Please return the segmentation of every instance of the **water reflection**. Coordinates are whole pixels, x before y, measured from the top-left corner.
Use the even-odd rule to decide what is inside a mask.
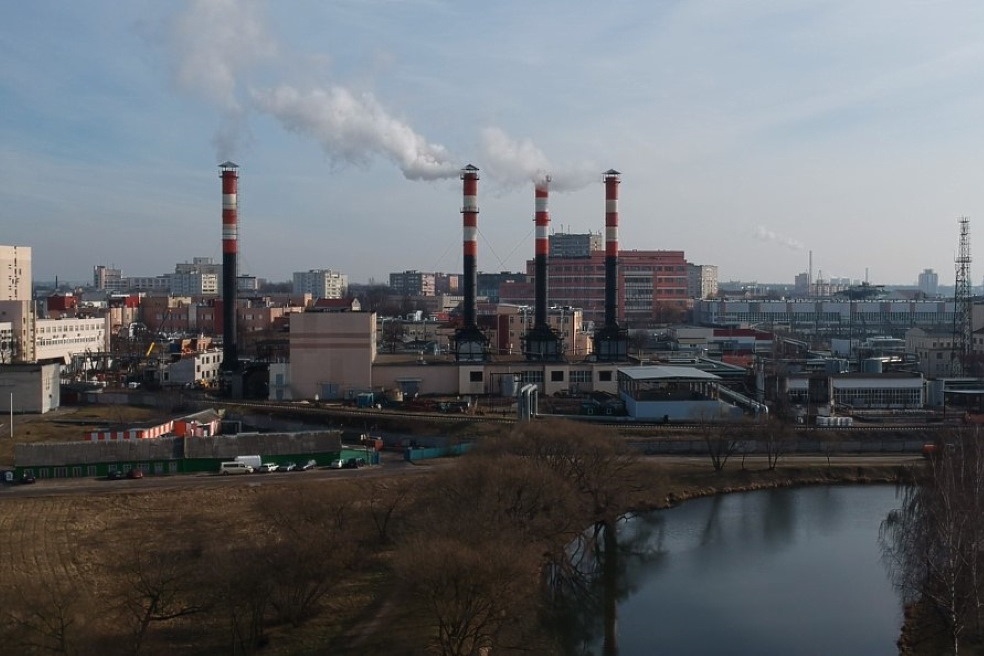
[[[901,618],[898,601],[881,562],[877,540],[880,522],[899,504],[894,487],[884,486],[802,488],[727,495],[689,502],[670,510],[633,516],[609,532],[601,525],[588,532],[579,545],[572,545],[570,562],[551,578],[558,610],[556,621],[564,642],[565,654],[638,656],[656,654],[733,654],[738,655],[862,653],[874,656],[895,654]]]

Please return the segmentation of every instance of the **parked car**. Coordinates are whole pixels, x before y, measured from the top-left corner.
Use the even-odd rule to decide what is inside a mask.
[[[126,475],[128,479],[140,479],[144,477],[143,469],[137,468],[133,468],[128,471]]]
[[[115,469],[109,471],[107,475],[107,480],[122,480],[125,476],[124,472],[120,470]]]
[[[299,468],[301,471],[305,471],[317,468],[317,463],[315,459],[310,459],[303,465]]]
[[[219,473],[223,475],[240,474],[250,474],[254,471],[253,467],[243,462],[235,461],[230,462],[224,462],[220,463],[220,468]]]
[[[296,463],[292,462],[288,462],[283,464],[279,465],[278,471],[290,472],[297,469]]]
[[[262,473],[274,472],[278,470],[279,466],[278,463],[268,462],[266,463],[262,463],[259,468],[258,471]]]
[[[20,484],[32,484],[36,483],[36,477],[33,475],[35,474],[24,472],[18,480]]]
[[[328,467],[332,469],[342,469],[344,464],[343,461],[339,459],[334,459],[336,460],[332,460]]]

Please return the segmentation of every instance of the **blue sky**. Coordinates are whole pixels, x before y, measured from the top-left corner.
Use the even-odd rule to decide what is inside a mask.
[[[623,248],[683,250],[691,263],[718,265],[720,279],[789,282],[813,260],[814,274],[913,285],[920,270],[934,267],[944,285],[953,281],[959,217],[970,216],[971,237],[984,214],[984,2],[939,0],[630,0],[608,3],[501,0],[482,4],[431,0],[218,0],[113,2],[33,0],[4,7],[0,26],[0,243],[33,246],[35,279],[88,280],[96,263],[121,267],[125,275],[159,275],[196,256],[221,257],[221,201],[217,164],[231,158],[240,168],[240,272],[285,281],[293,271],[332,267],[360,283],[404,269],[456,271],[461,267],[460,166],[480,167],[479,268],[484,271],[521,270],[533,252],[533,177],[547,172],[554,178],[550,209],[553,230],[604,231],[604,193],[599,174],[610,167],[622,171],[620,240]]]

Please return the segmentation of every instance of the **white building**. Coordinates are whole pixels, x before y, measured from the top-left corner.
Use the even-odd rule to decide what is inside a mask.
[[[207,387],[212,387],[216,386],[220,377],[220,371],[223,354],[221,350],[211,350],[198,353],[185,354],[179,360],[162,364],[160,371],[160,383],[164,386],[186,386],[201,385]]]
[[[57,360],[65,364],[70,364],[73,355],[88,352],[101,353],[110,351],[111,332],[110,317],[107,313],[104,317],[89,318],[38,319],[35,323],[34,361],[46,361]]]
[[[93,270],[93,285],[96,289],[114,292],[119,292],[126,289],[126,282],[120,269],[107,267],[103,265],[96,265]]]
[[[920,301],[898,300],[862,301],[799,300],[791,301],[705,299],[694,301],[693,314],[694,322],[701,325],[736,326],[762,325],[767,328],[785,328],[809,333],[850,334],[900,334],[912,327],[935,328],[953,326],[956,304],[952,301],[932,300]]]
[[[342,298],[348,289],[348,280],[347,275],[332,270],[322,269],[317,269],[304,272],[293,272],[293,294],[299,294],[310,293],[314,299],[325,298],[329,299],[336,298]]]
[[[27,301],[32,299],[32,251],[30,247],[0,245],[0,301]]]
[[[715,265],[697,265],[688,263],[687,268],[688,296],[691,298],[706,299],[715,297],[718,292],[718,267]]]
[[[10,322],[0,322],[0,364],[12,364],[15,353],[15,344],[14,340],[13,327]]]
[[[786,390],[790,401],[795,404],[808,405],[813,394],[813,402],[817,403],[816,390],[822,387],[824,398],[820,405],[833,407],[846,406],[856,409],[922,409],[926,402],[925,381],[922,374],[902,373],[871,374],[867,373],[842,373],[829,376],[821,386],[814,384],[811,392],[810,376],[806,375],[791,376],[787,379]]]
[[[60,407],[60,378],[61,366],[55,362],[46,364],[17,364],[0,366],[0,386],[4,390],[0,395],[0,413],[37,413],[42,414]]]

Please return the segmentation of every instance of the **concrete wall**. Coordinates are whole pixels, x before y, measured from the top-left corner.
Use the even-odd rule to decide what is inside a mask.
[[[235,456],[257,454],[263,456],[292,455],[304,453],[320,453],[337,452],[341,450],[341,433],[337,431],[317,431],[298,433],[242,433],[237,435],[190,438],[185,439],[185,457],[196,459],[213,459],[232,460]]]

